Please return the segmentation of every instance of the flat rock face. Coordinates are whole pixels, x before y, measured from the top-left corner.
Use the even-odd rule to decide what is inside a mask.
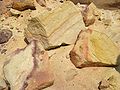
[[[27,36],[28,40],[33,39],[33,38],[38,40],[39,38],[39,40],[45,48],[55,47],[56,46],[60,46],[62,44],[72,44],[74,43],[76,39],[78,34],[80,31],[85,29],[85,25],[84,25],[82,16],[79,9],[71,2],[67,1],[69,2],[66,2],[59,7],[52,11],[47,12],[43,13],[39,16],[32,19],[31,18],[30,24],[29,22],[26,32],[25,30],[26,38]]]
[[[44,88],[53,84],[53,80],[54,81],[52,73],[49,66],[48,57],[46,53],[47,52],[42,51],[41,55],[40,52],[38,54],[39,49],[38,48],[36,53],[36,43],[34,41],[24,49],[22,50],[18,50],[14,52],[12,57],[9,61],[5,63],[4,68],[4,72],[6,80],[7,81],[9,82],[11,90],[19,90],[27,88],[25,89],[27,90],[31,90],[32,88],[32,90]]]
[[[108,66],[117,65],[119,64],[117,60],[119,59],[117,59],[119,55],[119,51],[117,47],[115,45],[109,38],[108,36],[103,33],[98,32],[96,31],[88,30],[86,31],[81,31],[75,45],[73,49],[70,53],[71,60],[74,64],[77,67],[94,66]]]

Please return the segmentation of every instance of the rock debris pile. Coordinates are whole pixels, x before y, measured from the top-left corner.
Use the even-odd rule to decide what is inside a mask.
[[[0,90],[120,90],[120,6],[120,0],[99,0],[73,0],[69,1],[63,0],[1,0],[0,3]]]

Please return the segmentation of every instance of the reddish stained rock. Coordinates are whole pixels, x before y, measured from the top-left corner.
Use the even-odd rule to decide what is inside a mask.
[[[52,85],[54,81],[54,77],[52,72],[50,68],[50,65],[48,60],[48,56],[46,52],[45,51],[41,51],[37,46],[36,41],[32,41],[25,49],[15,51],[9,59],[9,62],[6,62],[5,66],[4,64],[4,72],[6,80],[10,83],[10,88],[13,90],[22,90],[20,89],[32,90],[41,89],[46,87]]]
[[[54,78],[51,70],[50,69],[50,63],[48,61],[48,56],[46,52],[42,52],[41,55],[42,53],[42,60],[41,58],[40,62],[37,63],[39,63],[38,66],[36,66],[36,69],[32,71],[31,75],[27,82],[28,84],[28,85],[26,89],[27,90],[36,90],[45,88],[52,85],[54,80]]]
[[[119,55],[120,54],[118,49],[108,36],[106,34],[95,31],[89,30],[85,30],[87,31],[81,31],[77,40],[74,47],[71,51],[70,54],[70,58],[74,65],[77,67],[82,68],[80,67],[95,66],[112,66],[117,65],[119,64],[117,59]]]

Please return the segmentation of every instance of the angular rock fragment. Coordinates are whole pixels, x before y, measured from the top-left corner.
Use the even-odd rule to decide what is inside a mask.
[[[10,62],[6,62],[4,66],[4,72],[6,80],[9,82],[11,90],[19,90],[23,89],[24,90],[24,89],[29,90],[38,90],[44,88],[53,84],[54,78],[52,73],[50,67],[47,54],[45,51],[41,51],[36,45],[37,45],[35,41],[31,42],[25,49],[18,50],[14,52],[9,61]]]
[[[85,29],[85,25],[84,25],[82,16],[80,12],[79,8],[76,7],[72,2],[68,1],[64,3],[60,6],[54,10],[50,11],[47,11],[43,13],[39,16],[31,19],[30,23],[29,23],[27,28],[25,32],[25,36],[27,37],[28,41],[33,40],[31,39],[35,39],[39,41],[44,47],[46,49],[53,47],[59,46],[63,44],[73,44],[75,41],[80,31]]]
[[[34,4],[34,0],[17,0],[19,1],[15,0],[13,2],[12,8],[15,9],[22,11],[27,9],[31,9],[34,10],[35,8]]]
[[[99,13],[95,5],[93,4],[95,3],[92,3],[82,11],[83,16],[83,20],[84,20],[86,26],[92,25],[95,21],[95,17],[99,15]]]
[[[81,68],[81,67],[92,66],[111,66],[118,65],[120,61],[117,61],[117,59],[119,55],[120,54],[118,49],[115,45],[109,38],[108,36],[103,33],[102,33],[95,31],[88,30],[86,31],[81,31],[74,47],[70,53],[71,60],[75,66]]]
[[[12,35],[12,31],[5,29],[1,30],[0,31],[0,44],[2,44],[8,42]]]

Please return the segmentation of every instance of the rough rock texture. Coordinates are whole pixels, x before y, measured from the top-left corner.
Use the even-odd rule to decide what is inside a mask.
[[[95,3],[91,3],[90,5],[85,7],[82,12],[83,18],[84,21],[86,26],[88,26],[94,24],[95,20],[95,16],[98,16],[99,14],[99,12],[97,10],[95,5],[93,4]]]
[[[8,42],[9,40],[12,36],[12,31],[4,29],[2,30],[0,30],[0,44],[2,44]]]
[[[10,87],[20,89],[13,85],[15,79],[17,83],[21,80],[22,74],[24,78],[27,77],[25,80],[24,85],[25,90],[40,90],[37,88],[41,88],[44,90],[120,90],[120,65],[116,67],[103,67],[104,66],[98,67],[99,66],[94,67],[76,68],[74,64],[71,62],[69,53],[73,48],[77,44],[79,48],[80,44],[84,49],[81,55],[78,49],[76,50],[79,56],[85,56],[85,59],[90,60],[92,57],[93,62],[98,61],[97,65],[103,62],[101,58],[109,57],[109,59],[104,65],[106,66],[106,63],[115,63],[115,58],[119,49],[120,52],[120,16],[119,3],[114,3],[120,0],[74,0],[75,1],[84,3],[85,4],[77,3],[73,4],[72,2],[64,0],[35,0],[34,5],[32,0],[2,0],[0,3],[0,14],[3,14],[0,17],[0,30],[8,30],[12,31],[12,36],[6,43],[0,44],[0,90],[10,90]],[[43,35],[40,30],[47,31],[47,30],[50,32],[43,32],[47,35],[55,28],[58,27],[58,30],[54,32],[53,38],[53,42],[49,36],[47,42],[52,41],[52,44],[49,43],[49,45],[54,45],[48,49],[46,54],[46,52],[42,46],[47,47],[46,43],[41,44],[41,39],[46,41],[46,37],[40,36]],[[82,41],[78,43],[74,44],[77,38],[79,31],[86,29],[86,31],[82,31]],[[31,46],[34,44],[29,44],[32,39],[37,39],[38,43],[37,44],[38,49]],[[91,37],[92,35],[92,39],[96,38],[98,39],[94,41],[98,43],[94,47],[90,40],[84,38]],[[30,25],[37,28],[33,28],[34,32],[31,31],[31,33],[27,32],[28,37],[23,33],[28,30]],[[13,1],[18,3],[18,9],[23,9],[20,11],[12,8]],[[34,19],[38,19],[37,23],[31,23]],[[30,56],[30,60],[25,60],[26,56]],[[32,51],[31,48],[37,52],[31,55]],[[120,62],[120,54],[116,61]],[[88,28],[96,32],[89,32]],[[93,54],[98,56],[97,58],[93,57],[93,55]],[[58,46],[56,48],[56,41],[61,43],[57,43]],[[67,34],[64,34],[64,30],[67,31]],[[23,6],[29,4],[27,8]],[[90,48],[85,48],[87,44]],[[89,58],[88,52],[92,56]],[[85,42],[84,45],[81,45],[83,41]],[[21,73],[16,75],[15,72]],[[113,48],[117,48],[118,50],[114,50]],[[17,51],[16,50],[20,52],[12,54]],[[31,6],[36,7],[31,9]],[[30,74],[25,76],[25,73]],[[62,38],[59,40],[55,38]],[[25,48],[22,51],[21,48]],[[97,54],[96,51],[100,51]],[[47,54],[49,55],[49,61]],[[20,67],[21,64],[24,67]],[[27,71],[22,73],[21,71]],[[19,79],[17,81],[17,75]],[[43,83],[47,81],[49,83]],[[103,50],[99,49],[102,47]],[[91,1],[94,2],[90,4]],[[72,41],[73,37],[75,39]],[[17,85],[22,85],[21,83]],[[38,63],[31,62],[33,61]],[[110,52],[109,54],[106,52]],[[112,60],[112,62],[108,62]],[[18,67],[18,69],[14,67]],[[31,73],[27,73],[31,71]],[[78,32],[77,34],[74,33]],[[52,67],[52,72],[51,70]]]
[[[32,19],[31,18],[31,22],[28,25],[27,30],[25,32],[26,36],[30,42],[31,39],[35,39],[40,41],[41,43],[45,48],[45,49],[48,48],[59,46],[63,44],[73,44],[75,41],[80,31],[85,29],[85,25],[84,25],[82,16],[79,10],[73,3],[68,1],[69,2],[66,2],[59,7],[52,11],[47,11],[44,13],[43,13],[39,16]]]
[[[108,36],[103,33],[98,32],[96,31],[88,30],[86,31],[81,31],[74,47],[70,53],[71,60],[76,67],[94,66],[111,66],[118,65],[120,63],[117,58],[118,58],[119,54],[120,54],[118,49],[115,45],[109,38]]]
[[[0,15],[5,15],[5,17],[7,17],[11,16],[10,10],[11,8],[22,11],[25,10],[29,9],[33,10],[37,9],[35,8],[36,6],[35,5],[36,1],[39,5],[44,6],[46,6],[46,2],[43,0],[1,0],[0,3]]]
[[[47,52],[41,51],[38,50],[36,46],[36,44],[34,41],[24,49],[22,50],[18,50],[14,52],[12,57],[9,61],[5,63],[4,70],[5,77],[8,82],[9,82],[10,86],[11,89],[14,90],[19,90],[27,88],[25,89],[27,90],[31,90],[40,89],[44,88],[53,84],[54,79],[51,71],[49,66],[48,57],[46,53]],[[37,50],[37,51],[36,52],[36,48]]]
[[[35,7],[34,4],[34,0],[20,0],[16,1],[18,0],[13,0],[12,8],[15,9],[22,11],[23,10],[29,9],[33,9],[34,11]]]
[[[120,81],[119,79],[120,75],[115,69],[108,67],[90,67],[79,69],[75,68],[75,66],[71,63],[69,55],[69,53],[71,50],[73,46],[74,45],[69,45],[71,46],[62,47],[54,50],[48,51],[48,53],[50,58],[50,62],[54,72],[55,79],[54,84],[50,87],[43,89],[46,90],[98,90],[99,84],[101,81],[109,79],[110,77],[114,77],[114,82],[109,81],[111,88],[106,88],[109,90],[118,90],[120,89],[119,84],[120,86]]]
[[[120,47],[120,38],[119,40],[120,34],[119,30],[120,26],[119,22],[120,23],[119,17],[120,19],[119,13],[120,15],[120,11],[118,10],[112,10],[114,11],[99,9],[94,9],[100,13],[98,15],[95,19],[95,23],[92,25],[88,27],[91,29],[93,29],[100,32],[104,33],[111,39],[112,39],[113,42],[119,47]]]

